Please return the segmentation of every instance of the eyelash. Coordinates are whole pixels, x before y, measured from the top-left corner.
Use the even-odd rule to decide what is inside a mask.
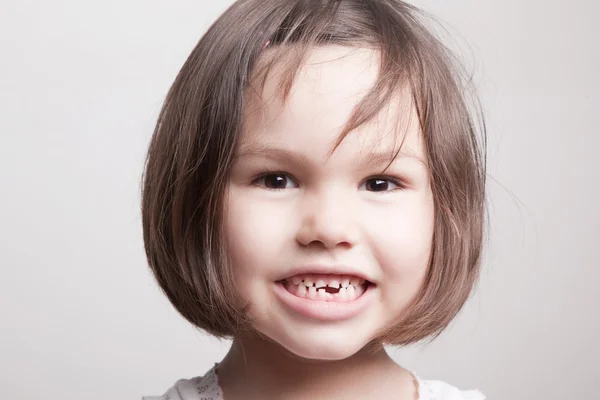
[[[266,177],[272,175],[283,175],[287,177],[289,177],[293,180],[296,181],[296,180],[291,174],[278,170],[270,170],[266,169],[259,173],[252,179],[251,184],[252,186],[263,187],[262,185],[258,185],[258,183],[257,182]],[[282,190],[284,189],[279,189],[267,188],[265,189],[279,191],[277,190]]]
[[[406,188],[403,182],[400,180],[396,178],[389,176],[373,176],[366,179],[365,182],[372,179],[377,180],[381,180],[389,182],[395,185],[397,187],[394,189],[381,192],[388,192],[399,191],[403,190]]]
[[[291,174],[278,170],[263,170],[254,177],[251,182],[251,186],[264,187],[264,186],[258,184],[257,182],[266,177],[272,175],[283,175],[290,178],[294,181],[298,181]],[[400,180],[396,178],[389,176],[371,176],[364,180],[363,182],[373,179],[378,180],[383,180],[391,183],[397,186],[397,188],[390,190],[380,192],[382,193],[396,191],[405,189],[404,183]],[[283,190],[285,189],[281,189],[267,188],[265,189],[276,191]]]

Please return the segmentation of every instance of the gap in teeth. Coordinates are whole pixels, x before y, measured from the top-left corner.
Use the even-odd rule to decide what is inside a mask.
[[[316,301],[345,302],[354,300],[361,296],[367,289],[369,282],[353,276],[327,275],[301,275],[283,280],[283,284],[288,291],[298,297],[305,298]]]

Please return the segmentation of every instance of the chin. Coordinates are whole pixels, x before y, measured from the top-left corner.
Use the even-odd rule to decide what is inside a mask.
[[[281,347],[287,352],[296,357],[307,360],[324,361],[337,361],[345,359],[352,356],[357,353],[369,343],[369,338],[365,337],[363,341],[354,331],[345,329],[340,327],[337,333],[338,329],[332,329],[322,328],[305,330],[300,328],[292,332],[284,332],[268,335],[269,339]],[[347,334],[351,332],[355,334]]]

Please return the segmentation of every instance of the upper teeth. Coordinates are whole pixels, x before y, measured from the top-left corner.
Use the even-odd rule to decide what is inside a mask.
[[[308,288],[312,287],[319,288],[329,287],[338,289],[343,288],[347,288],[350,286],[358,286],[363,285],[366,281],[357,277],[350,277],[346,276],[342,277],[333,277],[330,279],[320,278],[316,279],[309,277],[295,276],[287,281],[297,285],[303,284],[302,285]]]

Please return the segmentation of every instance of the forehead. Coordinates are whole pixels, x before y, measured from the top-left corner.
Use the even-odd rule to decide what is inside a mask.
[[[284,71],[285,59],[275,63],[262,88],[256,88],[256,82],[251,82],[256,90],[248,91],[244,119],[244,127],[241,140],[243,146],[259,146],[271,143],[285,142],[292,147],[310,141],[315,144],[328,140],[332,148],[360,101],[373,87],[378,80],[380,57],[377,50],[336,46],[325,46],[312,49],[297,74],[289,96],[284,103],[281,97],[281,84]],[[402,152],[424,159],[423,146],[417,117],[409,88],[406,84],[377,112],[376,116],[349,134],[342,143],[358,144],[369,151],[386,152],[393,148],[398,149],[402,143]]]

